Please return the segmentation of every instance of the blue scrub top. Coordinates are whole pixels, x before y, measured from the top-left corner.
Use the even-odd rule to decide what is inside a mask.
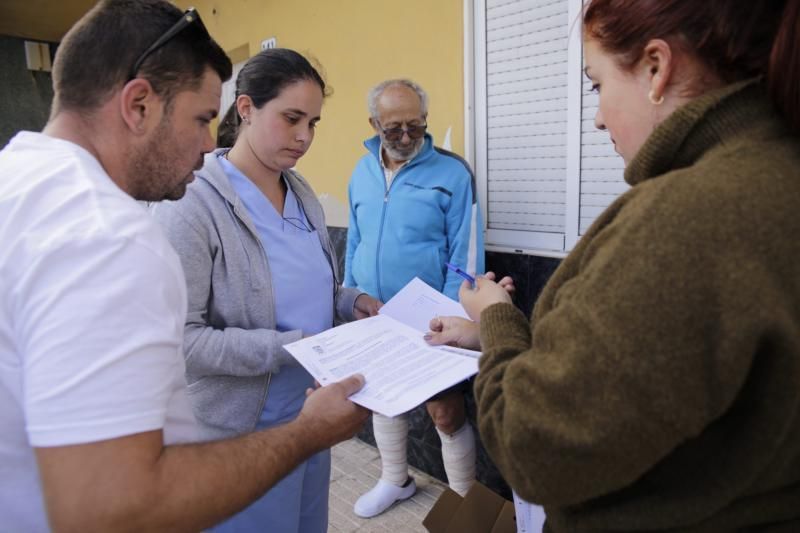
[[[301,329],[305,335],[316,334],[333,326],[334,301],[333,270],[324,252],[317,232],[308,221],[300,201],[282,175],[287,191],[282,217],[262,192],[226,158],[218,158],[237,194],[242,201],[254,225],[269,264],[275,304],[276,329],[283,331]],[[324,450],[300,465],[257,501],[213,529],[214,533],[253,533],[267,531],[286,533],[325,533],[328,525],[328,491],[330,476],[330,451]],[[298,364],[283,366],[270,377],[265,405],[255,429],[270,428],[294,419],[304,404],[306,388],[313,386],[313,379],[303,367]]]
[[[278,331],[302,330],[305,335],[313,335],[333,326],[333,277],[332,268],[322,248],[317,231],[308,221],[300,201],[282,175],[287,190],[282,217],[258,187],[225,158],[219,157],[220,162],[253,221],[269,263],[275,302],[275,313]]]

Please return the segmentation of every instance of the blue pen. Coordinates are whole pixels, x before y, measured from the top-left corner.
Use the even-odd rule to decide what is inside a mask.
[[[448,262],[444,263],[448,269],[454,272],[462,277],[466,280],[470,282],[474,286],[475,284],[475,278],[470,275],[464,271],[460,268]]]

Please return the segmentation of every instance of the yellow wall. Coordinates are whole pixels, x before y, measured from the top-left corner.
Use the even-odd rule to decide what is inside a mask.
[[[367,121],[366,95],[370,87],[385,78],[408,77],[420,83],[430,95],[429,129],[438,145],[442,143],[448,127],[452,127],[451,139],[453,151],[463,155],[464,139],[463,44],[463,0],[405,0],[398,2],[382,0],[180,0],[175,3],[183,8],[194,4],[212,35],[228,53],[245,44],[252,55],[259,52],[262,39],[276,37],[278,46],[291,48],[313,57],[322,65],[323,75],[334,92],[324,105],[322,119],[310,151],[298,164],[298,169],[311,183],[318,195],[327,193],[347,205],[347,181],[355,163],[365,152],[362,142],[373,133]]]

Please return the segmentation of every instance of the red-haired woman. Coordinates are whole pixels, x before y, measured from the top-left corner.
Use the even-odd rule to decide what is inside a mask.
[[[539,299],[530,322],[511,303],[505,290],[490,280],[479,279],[477,290],[461,289],[461,301],[473,319],[479,319],[483,355],[476,384],[480,431],[487,449],[510,485],[525,499],[545,505],[548,531],[800,531],[800,139],[800,0],[592,0],[584,10],[585,71],[600,95],[596,126],[608,131],[626,165],[625,179],[632,187],[602,214],[555,273]]]

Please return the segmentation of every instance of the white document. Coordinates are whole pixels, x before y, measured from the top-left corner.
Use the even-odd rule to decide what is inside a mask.
[[[457,316],[469,319],[461,304],[451,299],[415,277],[379,310],[379,313],[387,315],[424,333],[429,331],[430,320],[438,316]]]
[[[528,502],[524,500],[514,491],[512,491],[514,503],[517,526],[517,533],[539,533],[543,530],[545,519],[546,519],[544,509],[540,506]]]
[[[354,373],[365,375],[366,383],[362,390],[351,396],[351,400],[371,410],[390,417],[404,413],[421,404],[435,394],[477,374],[479,352],[451,347],[431,347],[423,339],[430,319],[438,315],[454,315],[460,309],[460,316],[465,316],[462,306],[415,279],[383,307],[377,316],[352,322],[284,346],[320,384],[325,385],[338,381]],[[415,326],[406,324],[397,318],[411,321]]]
[[[379,315],[349,323],[284,346],[309,372],[322,385],[333,383],[355,373],[363,374],[367,382],[362,390],[351,396],[351,400],[373,411],[392,417],[409,411],[435,394],[476,374],[478,369],[477,359],[466,350],[444,350],[427,345],[420,332],[388,316]]]

